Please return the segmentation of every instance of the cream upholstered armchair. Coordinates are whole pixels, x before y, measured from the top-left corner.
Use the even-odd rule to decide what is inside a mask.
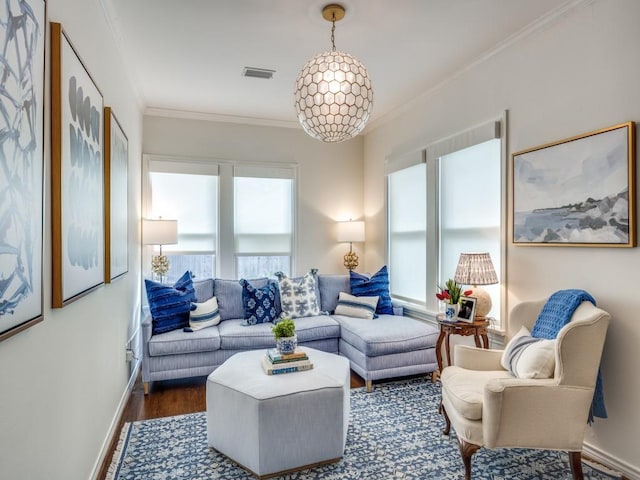
[[[608,313],[585,301],[578,306],[570,320],[559,332],[551,346],[556,366],[551,365],[552,378],[517,378],[502,366],[503,350],[487,350],[461,345],[456,345],[454,365],[444,368],[442,374],[442,411],[446,423],[443,433],[448,434],[452,424],[456,432],[467,479],[471,478],[471,457],[480,447],[493,448],[505,447],[562,450],[569,453],[571,471],[574,479],[582,479],[581,451],[597,378],[602,351],[610,318]],[[524,326],[531,330],[544,304],[545,300],[537,302],[523,302],[512,310],[509,322],[509,332],[512,337]]]

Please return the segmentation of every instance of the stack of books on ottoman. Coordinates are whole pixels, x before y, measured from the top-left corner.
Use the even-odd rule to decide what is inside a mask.
[[[292,354],[281,354],[276,348],[268,349],[262,363],[263,368],[266,374],[271,375],[309,370],[313,368],[313,364],[310,362],[309,358],[304,350],[297,348]]]

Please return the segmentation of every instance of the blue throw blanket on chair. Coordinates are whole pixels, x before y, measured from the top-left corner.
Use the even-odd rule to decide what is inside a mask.
[[[575,289],[559,290],[551,295],[541,311],[532,329],[531,336],[536,338],[555,339],[560,329],[569,322],[576,308],[584,301],[590,301],[595,307],[596,303],[594,298],[584,290]],[[600,418],[607,418],[601,373],[599,369],[593,399],[589,414],[588,423],[591,424],[596,416]]]

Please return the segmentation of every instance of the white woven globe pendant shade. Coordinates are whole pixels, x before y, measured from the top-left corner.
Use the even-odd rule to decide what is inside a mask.
[[[295,103],[299,121],[306,133],[319,140],[326,142],[340,142],[356,136],[363,130],[370,117],[373,103],[373,92],[366,68],[362,63],[347,53],[333,50],[318,54],[304,65],[296,80]]]

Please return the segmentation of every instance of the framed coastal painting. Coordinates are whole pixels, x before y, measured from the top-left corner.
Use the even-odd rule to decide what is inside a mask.
[[[635,122],[621,124],[512,154],[513,188],[513,244],[518,245],[604,247],[636,247],[635,170]]]
[[[113,280],[125,274],[128,270],[127,226],[128,220],[127,184],[128,170],[128,140],[119,122],[110,107],[104,107],[104,114],[104,166],[105,236],[105,282],[109,283]]]
[[[92,291],[104,283],[104,219],[103,122],[103,97],[70,42],[59,23],[51,22],[51,100],[52,254],[52,304],[54,308],[60,308]]]
[[[43,270],[43,221],[44,111],[46,6],[44,0],[23,0],[4,3],[0,7],[0,72],[0,91],[0,133],[0,229],[0,341],[8,338],[43,320]]]

